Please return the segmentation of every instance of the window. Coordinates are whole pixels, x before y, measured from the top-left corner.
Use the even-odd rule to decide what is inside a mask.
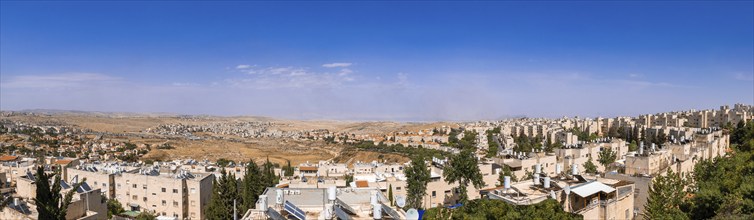
[[[147,197],[143,197],[143,201],[146,202],[147,201]]]
[[[436,191],[432,191],[432,195],[431,193],[432,198],[435,198],[436,196]]]
[[[164,188],[161,188],[161,192],[166,192],[166,188],[162,187]]]
[[[94,181],[94,184],[95,186],[98,185],[98,182]]]
[[[178,193],[178,189],[173,189],[173,193]]]
[[[196,205],[195,200],[191,200],[190,204],[191,202],[191,206],[195,206]]]
[[[191,212],[190,216],[191,214],[191,218],[195,218],[196,215],[195,212]]]
[[[629,219],[629,211],[627,208],[625,211],[625,219]]]
[[[121,188],[121,184],[119,183],[116,185],[119,190]]]
[[[132,198],[132,200],[136,200],[139,198],[135,195],[133,195]]]
[[[137,184],[133,184],[132,186],[133,188],[137,188]]]
[[[177,201],[173,201],[173,207],[178,207],[178,202]]]
[[[396,187],[396,191],[401,191],[402,189],[402,187]]]
[[[143,184],[142,187],[143,189],[147,189],[147,185],[145,184]]]
[[[190,190],[192,195],[193,194],[196,192],[195,188],[191,188]]]
[[[166,206],[167,202],[166,204],[166,200],[162,200],[161,202],[162,206]]]

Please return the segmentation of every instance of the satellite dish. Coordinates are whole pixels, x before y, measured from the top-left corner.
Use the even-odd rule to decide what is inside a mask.
[[[396,201],[396,205],[401,208],[403,208],[405,206],[406,200],[405,202],[405,197],[401,196],[397,196],[395,197]]]
[[[419,218],[419,214],[417,210],[412,208],[406,211],[406,219],[409,220],[418,220]]]

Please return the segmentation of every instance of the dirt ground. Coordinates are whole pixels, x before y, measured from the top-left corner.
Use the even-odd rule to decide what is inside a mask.
[[[145,155],[145,159],[162,160],[191,158],[198,160],[215,160],[221,158],[236,160],[263,160],[268,157],[273,162],[284,164],[286,160],[291,160],[292,164],[333,159],[339,160],[370,161],[405,162],[409,159],[396,154],[383,154],[371,152],[351,151],[340,154],[344,146],[337,144],[328,144],[322,141],[298,140],[283,138],[252,138],[242,139],[235,136],[234,140],[210,138],[203,140],[169,139],[157,138],[153,139],[131,138],[127,140],[133,143],[143,143],[156,144],[169,143],[177,149],[163,150],[153,149],[149,154]],[[36,124],[56,124],[73,126],[84,129],[90,129],[94,131],[116,133],[140,133],[148,128],[155,127],[161,124],[204,124],[216,122],[255,121],[272,122],[276,123],[269,129],[274,129],[287,131],[321,129],[326,129],[336,132],[348,132],[358,134],[385,134],[398,131],[414,131],[444,126],[456,126],[455,123],[415,123],[381,122],[338,121],[320,120],[281,120],[263,117],[246,116],[236,117],[196,116],[188,118],[168,115],[118,113],[86,113],[77,112],[69,113],[38,114],[34,116],[18,115],[0,118]],[[122,138],[104,137],[116,141],[127,141]],[[201,137],[208,134],[196,134]],[[209,134],[216,137],[221,136]]]

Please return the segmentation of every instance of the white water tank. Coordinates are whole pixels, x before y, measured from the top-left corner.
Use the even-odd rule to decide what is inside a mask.
[[[378,197],[377,192],[373,191],[371,193],[370,204],[374,205],[377,204],[378,204]]]
[[[639,155],[643,155],[644,147],[644,142],[640,142],[639,151]]]
[[[380,204],[373,204],[373,219],[382,219],[382,205]]]
[[[562,164],[556,164],[555,171],[556,175],[561,173],[562,171]]]
[[[331,186],[327,188],[328,198],[329,201],[333,201],[336,200],[337,192],[337,190],[335,186]]]
[[[510,189],[510,185],[511,177],[509,176],[504,176],[504,189]]]
[[[260,203],[258,205],[257,210],[264,211],[266,211],[267,207],[267,195],[260,195],[259,198]]]
[[[578,165],[577,164],[573,164],[572,167],[572,169],[571,174],[574,175],[578,175],[579,173],[578,169]]]
[[[535,167],[535,174],[537,174],[541,173],[541,164],[536,164]]]
[[[495,170],[495,174],[500,174],[502,170],[501,168],[496,168]]]
[[[535,185],[539,185],[540,179],[540,178],[539,174],[534,174],[533,177],[533,184]]]
[[[282,205],[283,203],[283,190],[281,189],[277,189],[276,192],[276,204],[278,205]]]
[[[551,178],[549,177],[544,177],[544,188],[550,188],[550,184]]]

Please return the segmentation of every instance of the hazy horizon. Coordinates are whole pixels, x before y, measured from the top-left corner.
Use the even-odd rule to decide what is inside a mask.
[[[754,105],[754,2],[351,2],[3,2],[0,8],[0,110],[61,109],[84,111],[150,113],[161,112],[192,115],[257,116],[291,119],[373,120],[392,121],[469,121],[510,117],[612,117],[694,109],[710,109],[737,103]]]

